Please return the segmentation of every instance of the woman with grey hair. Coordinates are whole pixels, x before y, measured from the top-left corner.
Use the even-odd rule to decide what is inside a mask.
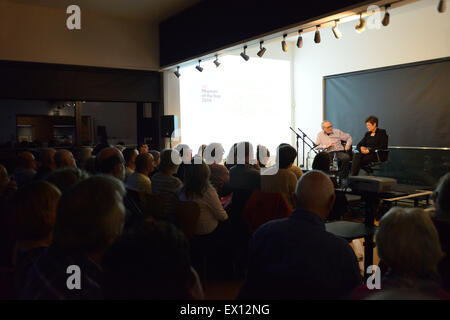
[[[365,286],[356,289],[352,298],[370,298],[372,293],[394,293],[393,298],[398,299],[450,299],[450,294],[441,289],[441,281],[437,268],[439,262],[443,257],[438,234],[429,215],[420,208],[408,208],[394,207],[387,212],[381,220],[376,235],[376,240],[379,256],[381,260],[380,268],[383,273],[380,285],[382,290],[370,290]]]

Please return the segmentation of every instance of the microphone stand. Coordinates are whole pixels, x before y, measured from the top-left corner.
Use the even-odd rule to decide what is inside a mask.
[[[298,156],[299,142],[299,138],[301,138],[301,136],[293,129],[291,128],[293,127],[288,127],[292,130],[291,131],[295,133],[296,137],[296,143],[297,159],[297,168],[298,166],[298,160],[299,162]]]
[[[298,153],[298,140],[299,138],[302,139],[303,145],[303,149],[302,160],[303,162],[301,167],[304,167],[305,165],[305,144],[312,150],[317,154],[317,151],[314,149],[316,145],[303,131],[298,128],[302,134],[302,136],[300,135],[290,127],[291,130],[296,134],[297,140],[297,155]],[[313,146],[312,146],[304,139],[306,138],[308,138],[311,142]],[[297,158],[297,167],[298,165],[298,156]]]

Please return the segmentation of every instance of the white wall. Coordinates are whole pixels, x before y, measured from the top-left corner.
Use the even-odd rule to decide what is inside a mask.
[[[323,77],[330,75],[421,61],[450,56],[450,12],[438,13],[437,8],[438,1],[430,0],[423,0],[397,9],[390,10],[391,16],[389,25],[378,30],[367,29],[361,34],[357,34],[353,28],[359,21],[349,22],[338,27],[344,33],[341,39],[335,39],[330,28],[321,30],[321,44],[315,44],[313,40],[314,32],[307,33],[304,37],[304,45],[302,49],[296,49],[294,63],[294,74],[296,110],[296,125],[301,128],[315,141],[317,133],[321,130],[320,126],[323,119]],[[362,137],[353,137],[356,142]]]
[[[97,126],[106,126],[109,142],[114,144],[122,140],[126,144],[136,144],[137,140],[137,130],[136,103],[122,103],[100,102],[87,102],[82,105],[82,116],[89,115],[91,117],[95,131]],[[10,141],[16,141],[16,115],[20,114],[37,115],[53,115],[54,108],[52,104],[46,101],[6,100],[0,100],[0,108],[1,112],[0,123],[0,144]],[[60,110],[60,115],[74,116],[74,110],[70,108],[64,108]]]
[[[180,92],[179,79],[174,75],[173,71],[165,71],[163,76],[164,82],[164,114],[169,115],[176,115],[178,118],[178,124],[180,131],[181,136],[182,134],[182,124],[183,120],[180,116]],[[265,43],[266,52],[263,58],[259,58],[256,53],[259,51],[259,46],[248,48],[246,52],[250,57],[252,59],[268,59],[287,60],[292,61],[294,56],[295,43],[288,42],[288,51],[284,53],[281,49],[281,42],[275,41],[269,43]],[[291,64],[291,88],[293,88],[294,74],[293,64]],[[172,140],[174,146],[181,142],[182,144],[181,138]],[[231,55],[240,55],[241,50],[228,53]],[[207,64],[212,64],[213,60],[201,62]],[[195,68],[195,64],[186,68]],[[170,141],[166,138],[166,147]],[[183,74],[183,68],[180,71],[182,78]],[[292,115],[292,126],[294,119]],[[290,101],[294,101],[293,96]],[[295,106],[293,105],[293,111]]]
[[[159,70],[159,41],[158,26],[140,21],[98,15],[81,8],[81,30],[69,31],[66,26],[66,20],[69,15],[62,9],[36,5],[15,3],[4,0],[0,0],[0,60],[9,60],[95,66],[133,69],[154,70]]]

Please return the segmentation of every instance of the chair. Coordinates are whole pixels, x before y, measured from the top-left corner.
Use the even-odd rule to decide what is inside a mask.
[[[361,168],[369,174],[371,174],[375,171],[379,171],[380,169],[381,164],[388,161],[389,155],[389,150],[387,149],[378,149],[374,151],[377,157],[377,161],[373,162],[370,163],[361,167]]]
[[[254,191],[247,202],[242,215],[243,220],[247,224],[250,237],[261,225],[267,222],[276,219],[288,217],[292,212],[292,210],[282,194],[269,192]]]

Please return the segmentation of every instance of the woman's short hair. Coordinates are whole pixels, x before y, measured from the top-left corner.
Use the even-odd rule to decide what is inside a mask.
[[[270,153],[266,146],[261,145],[257,145],[256,154],[257,162],[258,160],[259,165],[264,167],[268,164],[270,156]],[[260,154],[262,154],[262,158],[261,156]]]
[[[397,275],[409,279],[419,279],[430,278],[437,274],[437,266],[443,255],[440,244],[438,233],[429,215],[425,213],[423,209],[417,208],[408,208],[394,207],[387,212],[381,219],[376,235],[376,241],[380,258]]]
[[[50,183],[45,181],[40,180],[29,183],[23,186],[12,196],[9,203],[10,221],[12,230],[16,241],[37,241],[46,239],[52,232],[56,217],[57,207],[61,194],[57,187]]]
[[[372,115],[370,116],[365,119],[365,123],[370,122],[368,123],[375,124],[377,127],[378,125],[378,118]]]
[[[296,149],[294,148],[290,145],[283,145],[278,148],[278,152],[277,156],[280,170],[281,169],[285,169],[292,165],[297,155]]]
[[[185,165],[184,176],[184,190],[189,198],[191,198],[195,195],[201,196],[210,184],[209,180],[210,176],[210,171],[209,166],[198,156],[196,156],[192,159],[191,164]]]
[[[106,249],[112,240],[122,233],[124,222],[124,209],[122,201],[126,192],[122,182],[116,178],[109,175],[96,175],[78,183],[61,197],[58,207],[58,212],[54,229],[54,244],[69,253],[73,252],[86,253],[95,253]]]

